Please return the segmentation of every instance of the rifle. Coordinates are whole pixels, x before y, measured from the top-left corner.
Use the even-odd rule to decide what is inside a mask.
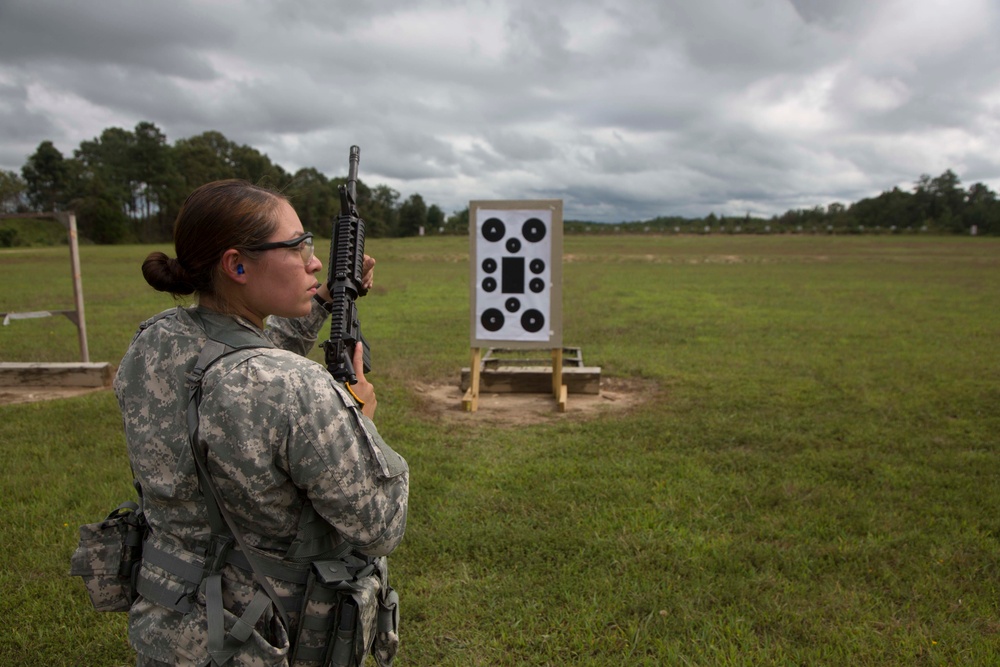
[[[363,372],[370,372],[370,347],[362,335],[355,302],[357,298],[366,294],[368,290],[362,284],[365,237],[365,224],[358,214],[355,198],[360,151],[359,146],[351,146],[349,157],[349,169],[347,183],[339,186],[341,210],[333,225],[327,283],[332,298],[328,308],[331,314],[330,338],[322,344],[327,369],[336,381],[352,385],[358,382],[353,362],[353,352],[356,342],[363,346]]]

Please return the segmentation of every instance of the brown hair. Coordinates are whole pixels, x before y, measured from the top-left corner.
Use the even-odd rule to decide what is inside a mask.
[[[174,225],[174,239],[176,260],[159,251],[150,253],[142,264],[142,273],[147,282],[156,289],[178,296],[195,293],[214,294],[216,275],[223,252],[231,248],[242,248],[266,242],[277,228],[276,209],[287,199],[281,194],[242,180],[231,179],[212,182],[199,187],[190,194],[181,207]]]

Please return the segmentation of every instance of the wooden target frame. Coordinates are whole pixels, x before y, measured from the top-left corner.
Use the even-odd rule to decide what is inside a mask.
[[[507,349],[550,349],[552,354],[552,390],[561,411],[565,410],[567,389],[563,382],[562,305],[563,200],[478,200],[470,202],[469,212],[470,240],[470,301],[471,383],[463,399],[463,407],[468,411],[477,411],[483,348],[500,347]]]

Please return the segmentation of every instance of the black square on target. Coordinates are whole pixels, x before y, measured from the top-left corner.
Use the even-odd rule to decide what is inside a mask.
[[[507,294],[523,294],[525,287],[525,261],[524,257],[502,257],[502,293]]]

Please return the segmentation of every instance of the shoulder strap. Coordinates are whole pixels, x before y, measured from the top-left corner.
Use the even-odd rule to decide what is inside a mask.
[[[209,339],[222,343],[232,350],[251,348],[275,348],[274,343],[261,331],[243,323],[235,322],[232,317],[199,308],[191,311],[191,315]]]
[[[207,453],[198,446],[199,407],[204,373],[213,364],[224,356],[238,349],[261,346],[248,345],[241,348],[234,348],[210,338],[200,353],[193,370],[187,377],[188,394],[187,415],[188,435],[202,490],[206,501],[212,533],[212,544],[206,558],[205,591],[210,653],[214,662],[221,665],[226,663],[249,637],[260,616],[266,611],[269,601],[273,604],[286,627],[290,627],[288,615],[279,597],[261,570],[256,558],[247,546],[241,533],[224,504],[220,493],[207,468]],[[251,567],[256,581],[262,590],[258,590],[242,616],[227,637],[225,632],[221,584],[221,571],[234,538]]]

